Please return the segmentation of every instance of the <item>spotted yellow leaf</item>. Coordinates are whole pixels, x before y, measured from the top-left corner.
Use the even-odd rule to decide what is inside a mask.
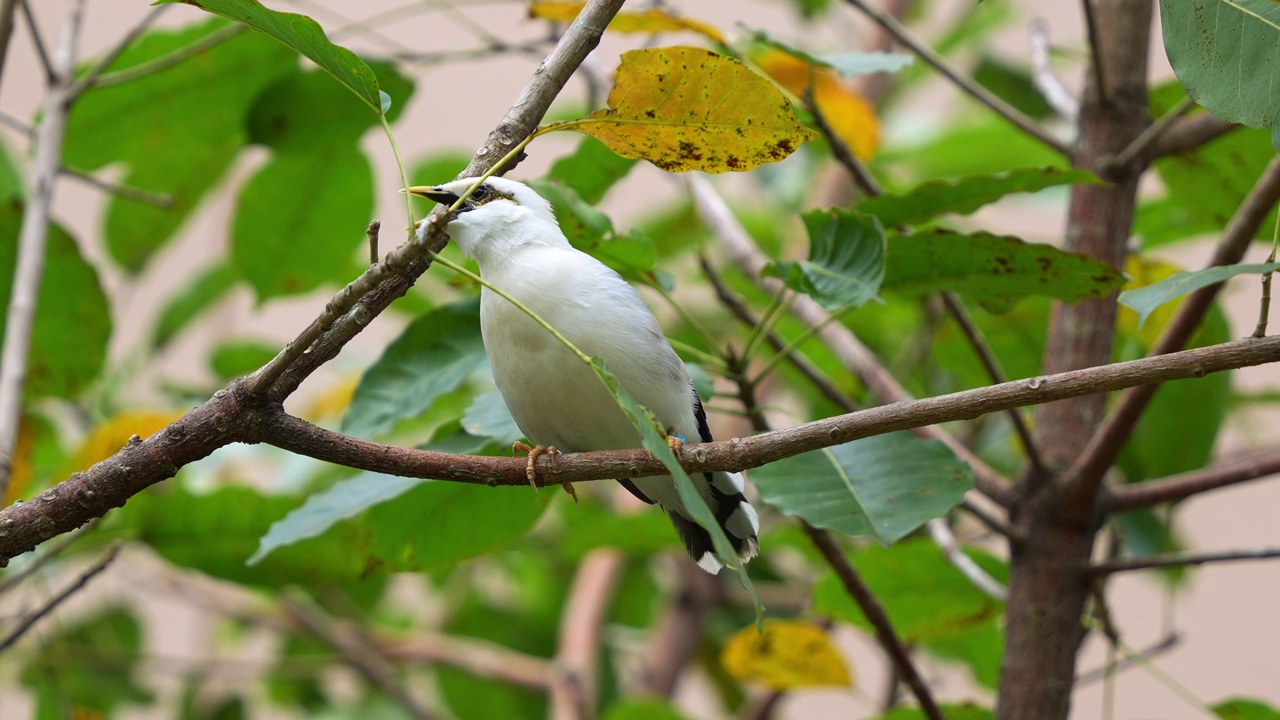
[[[725,39],[722,33],[712,25],[695,19],[676,15],[662,8],[652,7],[643,10],[618,12],[608,26],[608,30],[621,33],[643,33],[650,34],[662,32],[690,31],[698,33],[718,43],[724,43]],[[536,0],[529,5],[529,17],[567,23],[575,19],[586,3],[567,0]]]
[[[805,96],[811,81],[813,85],[813,101],[832,132],[844,141],[853,153],[865,161],[873,158],[879,146],[881,138],[880,125],[872,105],[850,88],[832,68],[813,65],[791,54],[773,48],[762,53],[756,60],[758,67],[785,89],[798,97]]]
[[[74,455],[72,471],[84,470],[113,455],[126,445],[134,434],[144,439],[179,418],[182,413],[169,411],[135,410],[120,413],[98,425],[90,432]]]
[[[797,620],[775,620],[765,620],[762,632],[757,632],[755,625],[744,628],[730,638],[722,651],[721,662],[731,676],[740,681],[758,681],[776,690],[820,686],[853,686],[852,677],[843,658],[833,644],[827,631],[813,623]]]
[[[765,163],[780,161],[817,135],[798,122],[790,102],[774,84],[736,60],[695,47],[665,47],[624,52],[615,83],[608,97],[608,107],[581,119],[546,126],[543,131],[569,129],[592,135],[622,157],[645,159],[664,170],[675,172],[697,170],[712,173],[748,170]]]

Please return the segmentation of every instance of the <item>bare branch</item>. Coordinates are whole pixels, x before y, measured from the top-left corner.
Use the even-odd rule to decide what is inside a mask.
[[[396,675],[395,668],[364,633],[350,621],[330,619],[323,611],[299,594],[294,594],[281,600],[282,608],[292,621],[318,639],[332,647],[341,655],[343,661],[361,674],[371,683],[379,688],[417,720],[428,720],[432,717],[409,692]]]
[[[625,557],[615,549],[604,548],[591,551],[579,565],[563,611],[555,664],[561,671],[550,687],[551,717],[555,720],[574,720],[595,717],[598,700],[597,674],[600,663],[600,635],[618,582],[625,564]]]
[[[1226,133],[1241,127],[1240,125],[1223,121],[1206,112],[1183,117],[1173,122],[1170,126],[1150,148],[1141,161],[1144,166],[1156,158],[1184,152],[1195,149],[1216,139]]]
[[[902,681],[912,690],[925,716],[931,720],[943,720],[943,716],[930,691],[916,669],[908,651],[902,641],[897,635],[882,605],[862,579],[828,531],[803,523],[803,529],[831,566],[847,592],[874,628],[877,639],[885,650]]]
[[[18,257],[7,311],[3,346],[0,350],[0,497],[5,497],[13,465],[38,295],[43,278],[52,199],[60,164],[68,107],[70,78],[74,72],[84,1],[74,0],[70,6],[51,76],[54,80],[48,89],[42,111],[42,119],[35,138],[35,153],[27,185],[28,199],[24,209],[18,243]]]
[[[1031,76],[1033,83],[1050,106],[1067,121],[1073,124],[1077,121],[1079,113],[1079,103],[1053,71],[1050,56],[1049,28],[1047,22],[1040,18],[1035,18],[1029,26],[1028,40],[1030,53]]]
[[[1077,497],[1092,497],[1129,437],[1158,386],[1134,388],[1123,395],[1063,477],[1064,485],[1073,486]],[[1280,156],[1272,160],[1227,227],[1209,266],[1234,264],[1240,261],[1267,215],[1280,198]],[[1175,351],[1185,346],[1202,321],[1223,284],[1219,283],[1198,290],[1188,296],[1148,355],[1154,356]]]
[[[1182,500],[1201,493],[1223,488],[1280,473],[1280,449],[1206,468],[1150,481],[1113,488],[1107,510],[1114,512],[1124,512]]]
[[[64,165],[59,168],[61,173],[65,174],[103,191],[120,197],[156,207],[167,209],[173,205],[173,199],[171,195],[155,193],[131,186],[107,182],[85,171]]]
[[[1280,548],[1265,548],[1261,549],[1200,553],[1171,553],[1158,555],[1110,560],[1093,565],[1090,569],[1095,574],[1104,575],[1119,572],[1175,567],[1247,560],[1259,560],[1280,558]]]
[[[933,541],[942,551],[947,560],[971,583],[985,594],[998,601],[1003,602],[1007,601],[1007,587],[993,578],[962,551],[945,518],[934,518],[927,523],[927,528]]]
[[[845,0],[846,3],[853,6],[877,23],[887,32],[953,83],[956,87],[1009,121],[1028,135],[1064,156],[1071,156],[1070,148],[1047,132],[1024,114],[974,81],[961,75],[947,64],[944,59],[928,46],[912,37],[904,26],[890,15],[872,7],[863,0]]]
[[[109,549],[100,560],[84,572],[71,584],[36,610],[20,619],[17,624],[0,642],[0,654],[8,649],[38,622],[74,594],[86,586],[88,582],[103,571],[116,557],[123,543],[116,541]]]
[[[0,0],[0,77],[2,77],[6,61],[14,24],[14,19],[17,8],[21,0]]]
[[[103,88],[121,84],[136,80],[172,67],[213,47],[247,30],[247,26],[238,23],[234,23],[217,30],[186,46],[146,62],[115,72],[100,74],[89,83],[88,87]]]
[[[163,5],[153,7],[151,11],[125,33],[112,48],[102,55],[79,79],[75,80],[67,91],[67,102],[72,103],[101,76],[105,69],[113,63],[133,42],[145,32],[168,6]]]

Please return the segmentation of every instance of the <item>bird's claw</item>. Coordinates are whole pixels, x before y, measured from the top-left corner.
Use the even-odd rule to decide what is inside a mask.
[[[579,497],[573,484],[566,481],[565,483],[561,484],[561,488],[572,497],[576,507],[580,507]]]
[[[554,446],[546,446],[540,445],[532,446],[520,441],[515,441],[512,446],[513,454],[526,453],[528,458],[526,468],[526,476],[532,488],[537,492],[539,488],[537,481],[537,470],[536,463],[538,458],[544,455],[552,456],[554,463],[554,457],[558,452]],[[576,502],[576,493],[574,497]]]
[[[685,439],[680,435],[669,431],[666,439],[668,447],[677,458],[681,455],[681,451],[685,444]]]

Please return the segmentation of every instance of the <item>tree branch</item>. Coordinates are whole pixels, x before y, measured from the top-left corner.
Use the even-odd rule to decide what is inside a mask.
[[[75,581],[35,611],[23,617],[18,623],[0,642],[0,655],[8,649],[38,622],[71,596],[86,586],[88,582],[103,571],[116,557],[122,545],[118,540],[109,549],[98,562],[85,571],[81,573]]]
[[[551,719],[556,720],[574,720],[596,717],[598,698],[597,675],[600,662],[600,634],[625,563],[625,557],[616,549],[602,548],[590,552],[579,565],[563,611],[555,664],[560,671],[550,687]]]
[[[928,687],[918,673],[905,646],[894,630],[886,612],[881,604],[848,560],[828,531],[814,527],[802,521],[803,529],[832,567],[845,589],[874,628],[876,637],[889,656],[901,680],[912,690],[925,716],[931,720],[945,720]]]
[[[863,0],[844,0],[847,4],[852,5],[879,25],[900,43],[909,49],[949,80],[959,89],[1006,119],[1028,135],[1064,156],[1071,156],[1071,149],[1040,127],[1030,118],[976,82],[961,75],[947,64],[944,59],[929,47],[911,36],[905,27],[890,15],[873,8]]]
[[[1093,497],[1105,473],[1115,461],[1159,386],[1153,385],[1130,390],[1121,397],[1064,476],[1063,484],[1071,488],[1075,497]],[[1241,260],[1265,218],[1280,198],[1280,156],[1272,160],[1227,227],[1209,266],[1233,264]],[[1154,356],[1175,351],[1184,347],[1201,323],[1224,283],[1218,283],[1198,290],[1188,296],[1148,354]]]
[[[1105,506],[1109,512],[1122,512],[1145,508],[1164,503],[1176,502],[1201,493],[1223,488],[1280,473],[1280,449],[1206,468],[1145,482],[1112,488],[1110,501]]]
[[[1095,574],[1102,575],[1120,572],[1206,564],[1211,563],[1280,558],[1280,548],[1265,548],[1261,549],[1198,553],[1171,553],[1148,556],[1116,559],[1094,564],[1089,570]]]
[[[0,350],[0,498],[5,497],[13,465],[39,291],[43,278],[52,199],[61,160],[62,148],[83,10],[84,0],[72,0],[53,66],[35,142],[35,153],[27,186],[28,198],[24,209],[18,243],[18,256],[7,311],[3,346]]]
[[[681,561],[679,571],[679,581],[667,609],[654,626],[644,664],[644,674],[640,683],[642,692],[662,697],[671,697],[684,668],[696,652],[702,636],[702,626],[708,612],[720,601],[722,588],[717,577],[706,573],[692,563]]]
[[[1144,167],[1157,158],[1180,153],[1195,149],[1212,141],[1225,134],[1243,126],[1223,121],[1207,112],[1203,112],[1179,118],[1172,123],[1140,159]]]

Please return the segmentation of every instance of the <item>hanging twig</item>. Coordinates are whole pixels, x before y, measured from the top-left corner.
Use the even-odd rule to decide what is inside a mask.
[[[70,597],[87,585],[87,583],[103,571],[116,557],[122,545],[118,540],[110,548],[99,561],[85,571],[71,584],[36,610],[20,619],[17,624],[0,642],[0,654],[7,650],[38,622]]]

